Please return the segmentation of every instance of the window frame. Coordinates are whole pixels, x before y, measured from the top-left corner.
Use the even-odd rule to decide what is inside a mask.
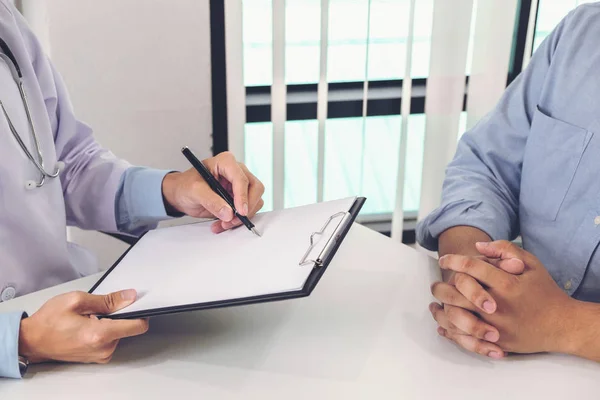
[[[212,151],[214,155],[228,150],[227,95],[225,37],[225,5],[223,0],[210,0],[211,63],[212,83],[212,106],[213,140]],[[329,83],[328,119],[358,117],[362,117],[364,81]],[[384,116],[399,115],[401,108],[403,79],[368,81],[367,116]],[[535,30],[535,25],[529,28],[529,23],[533,0],[519,0],[513,40],[513,46],[507,80],[507,87],[522,72],[529,29]],[[310,120],[317,120],[317,84],[287,84],[287,121]],[[271,121],[271,86],[248,86],[246,90],[246,123]],[[425,113],[425,98],[427,79],[413,79],[410,115]],[[359,218],[359,222],[372,227],[381,232],[389,235],[391,228],[391,214],[379,214],[370,219]],[[416,213],[406,213],[403,241],[410,244],[415,242],[415,233]],[[469,77],[465,75],[465,92],[463,111],[466,111]]]

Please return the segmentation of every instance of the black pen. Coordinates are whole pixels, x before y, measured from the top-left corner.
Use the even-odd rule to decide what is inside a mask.
[[[234,199],[212,174],[200,160],[194,155],[190,149],[187,146],[182,149],[183,154],[202,177],[205,180],[212,190],[225,200],[232,209],[234,213],[247,228],[256,235],[260,237],[261,235],[252,222],[245,216],[240,215],[236,209],[234,203]]]

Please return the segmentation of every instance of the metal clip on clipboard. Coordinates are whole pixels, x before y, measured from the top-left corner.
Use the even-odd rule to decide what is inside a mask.
[[[349,212],[338,212],[330,217],[319,231],[312,233],[310,237],[310,245],[306,252],[300,261],[299,265],[304,266],[312,264],[317,267],[322,267],[324,261],[335,246],[339,239],[344,228],[350,219],[351,215]],[[327,228],[334,220],[339,218],[339,221],[331,236],[326,243],[323,249],[319,254],[316,259],[308,259],[309,256],[314,249],[317,243],[315,240],[316,237],[321,237]]]

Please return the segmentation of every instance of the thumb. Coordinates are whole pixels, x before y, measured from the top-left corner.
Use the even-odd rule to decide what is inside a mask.
[[[227,203],[227,202],[214,192],[206,185],[207,190],[203,193],[199,194],[199,201],[202,206],[209,212],[217,218],[222,221],[229,222],[234,218],[234,214],[232,209]]]
[[[512,258],[508,259],[488,259],[487,262],[492,265],[507,272],[515,275],[519,275],[523,273],[525,269],[525,265],[523,261],[517,258]]]
[[[523,259],[523,255],[521,249],[512,243],[508,241],[496,241],[494,242],[480,242],[476,243],[476,247],[479,252],[483,255],[489,258],[498,259],[513,259],[511,258]]]
[[[75,307],[77,312],[81,314],[93,314],[108,315],[126,307],[133,303],[137,297],[137,293],[134,289],[122,290],[124,291],[115,292],[105,295],[94,295],[85,293],[79,298],[77,306]]]

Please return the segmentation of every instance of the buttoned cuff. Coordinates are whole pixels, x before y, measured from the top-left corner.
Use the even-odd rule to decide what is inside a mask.
[[[493,241],[498,240],[508,240],[510,235],[510,224],[505,217],[499,217],[498,211],[493,207],[481,201],[463,200],[453,201],[437,209],[417,224],[416,233],[418,243],[423,247],[431,251],[438,251],[438,238],[442,233],[451,228],[459,226],[468,226],[476,228],[486,233]]]
[[[19,336],[20,328],[20,323],[23,318],[27,316],[24,312],[15,312],[11,313],[0,314],[0,377],[20,379],[21,376],[18,359]]]

